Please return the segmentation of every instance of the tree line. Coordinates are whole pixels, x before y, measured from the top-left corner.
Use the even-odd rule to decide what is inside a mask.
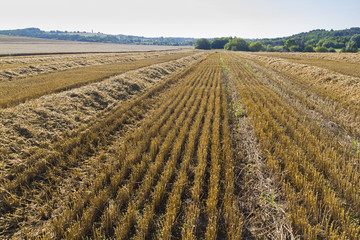
[[[40,28],[25,28],[27,29],[5,30],[0,30],[0,35],[18,36],[39,38],[46,39],[62,40],[75,41],[92,42],[111,43],[128,44],[147,45],[159,45],[182,46],[192,46],[196,40],[195,38],[167,37],[157,37],[153,38],[137,36],[123,35],[114,35],[98,33],[91,33],[76,31],[72,32],[68,31],[63,31],[55,30],[47,32],[39,29]]]
[[[260,39],[248,40],[234,37],[226,37],[211,39],[198,39],[195,43],[195,49],[222,49],[236,51],[251,51],[256,52],[260,51],[275,52],[334,52],[338,51],[345,52],[358,52],[358,48],[360,47],[360,28],[351,28],[349,29],[333,31],[335,30],[326,31],[328,30],[315,30],[305,33],[298,34],[288,37],[269,39]]]
[[[212,41],[204,38],[198,39],[195,43],[195,49],[201,49],[205,50],[216,49],[222,49],[234,51],[245,51],[258,52],[262,51],[269,52],[336,52],[336,49],[332,47],[328,48],[323,45],[317,45],[315,46],[301,43],[293,38],[287,39],[283,46],[273,46],[270,44],[266,45],[266,46],[259,41],[251,41],[239,38],[233,38],[216,38]],[[360,46],[360,33],[350,38],[346,45],[340,49],[340,52],[358,52],[358,46]]]
[[[0,35],[9,35],[31,37],[50,39],[63,40],[92,42],[113,43],[129,44],[152,45],[193,46],[198,49],[224,49],[236,51],[253,51],[284,52],[282,51],[293,52],[333,52],[337,51],[348,52],[357,52],[360,45],[360,28],[353,28],[342,30],[314,30],[304,33],[297,34],[287,37],[268,39],[256,39],[248,40],[234,37],[226,37],[211,39],[202,39],[173,37],[161,37],[151,38],[138,36],[120,35],[114,35],[98,33],[90,33],[77,31],[73,32],[63,31],[43,31],[38,28],[25,28],[27,29],[5,30],[0,30]]]

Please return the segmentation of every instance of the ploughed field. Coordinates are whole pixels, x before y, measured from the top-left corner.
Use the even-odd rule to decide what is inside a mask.
[[[360,86],[358,54],[286,54],[177,50],[150,53],[55,55],[0,58],[0,239],[186,239],[360,239],[360,165]]]

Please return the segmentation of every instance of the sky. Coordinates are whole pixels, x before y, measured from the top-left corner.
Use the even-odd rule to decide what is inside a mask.
[[[43,30],[91,31],[112,34],[121,34],[151,37],[193,37],[198,38],[202,37],[209,38],[226,36],[233,36],[245,38],[270,38],[287,36],[316,29],[336,30],[354,27],[360,27],[359,0],[268,0],[139,0],[6,0],[1,0],[0,30],[17,29],[32,27],[37,27]]]

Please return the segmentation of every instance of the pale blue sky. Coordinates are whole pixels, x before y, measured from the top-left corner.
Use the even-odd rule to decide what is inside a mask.
[[[0,6],[1,10],[0,19],[0,29],[12,29],[30,27],[38,27],[44,30],[94,31],[112,34],[126,34],[143,36],[206,37],[233,36],[248,38],[281,37],[316,29],[343,29],[353,27],[360,27],[360,0],[304,0],[300,1],[290,0],[197,0],[129,0],[125,1],[117,0],[2,0]]]

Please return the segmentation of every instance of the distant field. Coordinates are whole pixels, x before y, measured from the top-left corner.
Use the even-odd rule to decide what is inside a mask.
[[[358,54],[321,53],[263,53],[215,51],[176,50],[162,52],[82,54],[0,57],[0,239],[249,239],[360,239],[360,86]]]
[[[8,36],[0,35],[0,55],[10,55],[33,54],[63,53],[67,53],[98,52],[122,52],[145,51],[155,51],[175,49],[192,48],[192,47],[180,46],[182,47],[172,46],[165,46],[143,45],[135,45],[115,44],[99,43],[77,42],[54,40],[32,38],[24,37]]]

